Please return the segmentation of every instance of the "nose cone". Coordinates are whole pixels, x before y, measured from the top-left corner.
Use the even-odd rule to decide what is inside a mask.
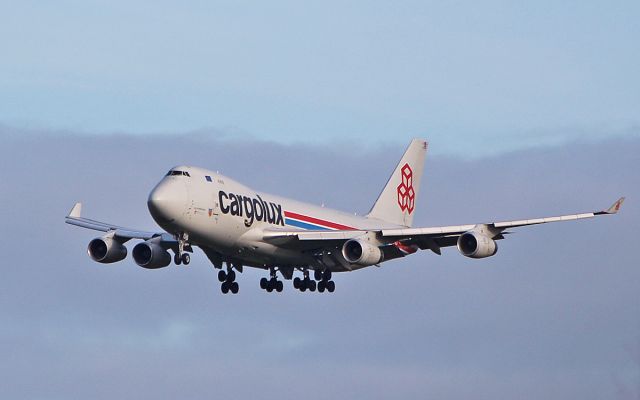
[[[187,197],[186,186],[181,182],[174,182],[163,180],[151,192],[148,199],[148,207],[151,214],[158,224],[166,223],[170,223],[181,217],[185,213],[187,202]]]

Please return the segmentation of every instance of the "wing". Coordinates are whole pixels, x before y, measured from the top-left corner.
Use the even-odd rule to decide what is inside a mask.
[[[169,244],[173,242],[177,243],[173,236],[165,232],[157,232],[141,231],[127,228],[82,217],[81,215],[82,207],[82,203],[76,203],[65,219],[65,223],[102,232],[113,232],[116,237],[120,238],[124,242],[131,239],[137,239],[148,240],[154,238],[161,237],[161,241],[164,243]]]
[[[497,240],[502,239],[506,229],[554,222],[570,221],[591,218],[596,216],[617,214],[625,198],[622,197],[606,210],[579,214],[566,215],[533,219],[474,224],[438,227],[389,229],[373,230],[383,246],[394,247],[398,252],[387,249],[391,255],[400,256],[416,251],[410,247],[415,244],[421,249],[430,249],[440,255],[440,248],[455,245],[459,236],[466,232],[476,229],[481,229]],[[264,240],[281,245],[297,245],[309,248],[319,248],[338,244],[348,240],[362,236],[371,232],[362,230],[310,231],[294,230],[290,231],[272,230],[264,232]]]
[[[427,228],[389,229],[380,231],[380,236],[383,238],[399,240],[403,241],[407,240],[411,243],[415,243],[422,249],[430,249],[439,254],[440,254],[439,248],[455,245],[459,236],[466,232],[473,230],[482,230],[487,233],[494,239],[500,240],[504,238],[503,234],[507,234],[506,229],[556,222],[571,221],[591,218],[604,215],[612,215],[617,213],[626,198],[622,197],[606,210],[584,213],[532,219],[475,224],[456,226],[451,226]]]

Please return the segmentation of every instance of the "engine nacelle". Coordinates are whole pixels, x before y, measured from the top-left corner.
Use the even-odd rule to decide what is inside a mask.
[[[141,267],[149,269],[156,269],[168,266],[171,262],[171,255],[162,247],[156,243],[148,241],[137,244],[132,251],[132,255],[135,262]]]
[[[347,261],[352,264],[357,264],[363,266],[368,266],[380,263],[383,259],[383,254],[379,247],[370,244],[366,241],[361,239],[351,239],[344,243],[342,250],[342,254]]]
[[[127,255],[127,248],[122,244],[115,240],[113,237],[106,236],[94,239],[89,243],[87,250],[88,255],[96,262],[105,263],[114,263],[123,260]]]
[[[491,238],[480,233],[472,231],[469,231],[459,236],[457,244],[458,249],[464,256],[472,258],[483,258],[492,256],[496,254],[498,249],[497,243]]]

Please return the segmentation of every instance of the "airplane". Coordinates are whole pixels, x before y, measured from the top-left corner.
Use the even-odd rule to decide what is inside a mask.
[[[359,216],[256,191],[219,173],[198,167],[180,166],[172,168],[150,192],[147,203],[151,216],[164,231],[158,232],[141,231],[81,217],[82,203],[76,203],[66,218],[66,223],[102,232],[103,236],[91,240],[87,249],[89,257],[98,263],[114,263],[126,258],[128,251],[124,244],[133,239],[143,240],[132,248],[132,257],[136,264],[149,270],[170,266],[172,260],[177,265],[188,265],[195,246],[202,250],[218,272],[222,293],[239,293],[236,271],[242,273],[245,266],[267,270],[270,276],[260,278],[260,287],[268,292],[282,292],[284,285],[278,273],[286,280],[293,280],[293,287],[301,291],[335,292],[333,273],[353,271],[410,255],[420,250],[430,250],[440,256],[442,248],[455,246],[463,256],[477,259],[494,256],[498,249],[496,241],[504,239],[509,229],[538,224],[585,219],[597,216],[617,214],[624,200],[623,196],[606,210],[553,217],[450,226],[412,228],[428,144],[424,139],[413,139],[367,215]]]

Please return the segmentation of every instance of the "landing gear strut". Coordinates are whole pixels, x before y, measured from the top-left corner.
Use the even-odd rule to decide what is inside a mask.
[[[221,283],[221,290],[223,294],[227,294],[230,290],[232,294],[237,294],[239,290],[239,284],[235,281],[236,275],[235,271],[233,270],[233,266],[229,263],[227,263],[227,270],[222,270],[218,272],[218,279]]]
[[[260,283],[260,287],[268,292],[273,292],[274,290],[278,292],[283,292],[283,282],[277,279],[276,270],[274,267],[270,267],[270,279],[264,278],[266,277],[261,278]]]

